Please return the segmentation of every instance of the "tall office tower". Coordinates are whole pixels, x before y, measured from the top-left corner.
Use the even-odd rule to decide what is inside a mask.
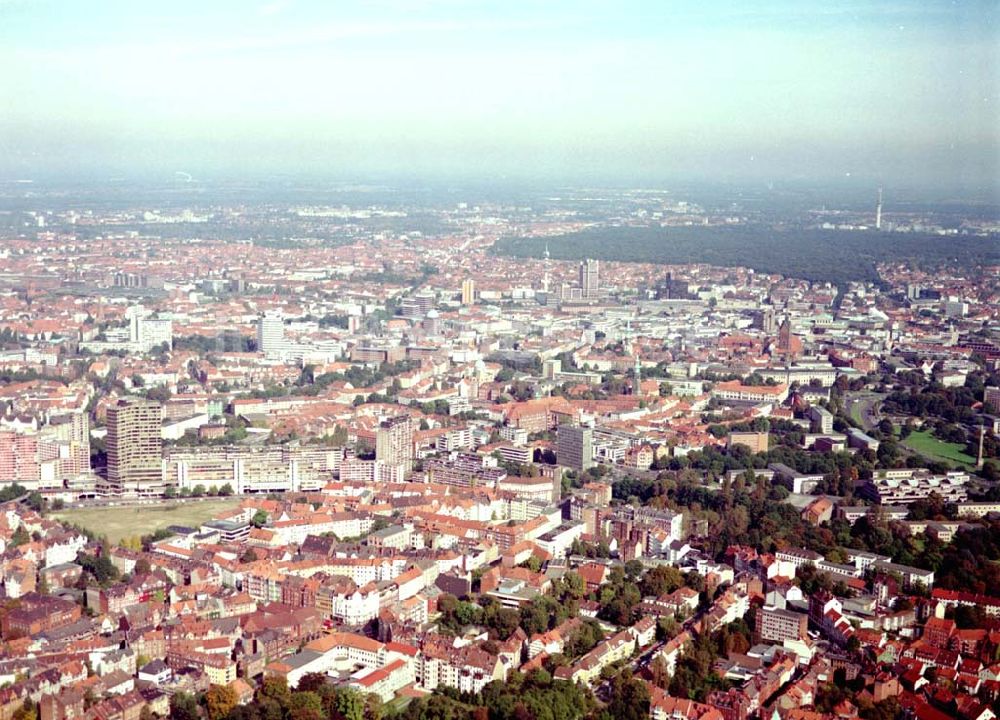
[[[594,465],[593,456],[593,428],[567,425],[559,425],[557,432],[557,464],[579,471],[586,470]]]
[[[462,282],[461,293],[461,301],[462,305],[473,305],[475,301],[475,282],[471,279],[467,279]]]
[[[426,292],[419,292],[419,293],[405,297],[400,302],[400,312],[403,317],[410,318],[424,317],[431,310],[436,306],[436,297],[434,293]]]
[[[284,323],[282,315],[276,312],[267,312],[258,319],[257,330],[257,351],[271,356],[283,354],[287,344],[284,333]]]
[[[876,211],[875,226],[877,230],[881,230],[881,222],[882,210],[883,198],[882,196],[883,192],[882,187],[879,187],[878,192]]]
[[[405,477],[411,470],[413,455],[413,427],[409,415],[399,415],[383,421],[376,432],[376,460],[390,468],[394,476],[400,478]]]
[[[159,403],[139,398],[125,398],[107,409],[107,472],[109,489],[116,494],[146,496],[160,494],[164,491],[161,429],[163,410]]]
[[[542,291],[547,294],[549,292],[550,280],[550,262],[549,264],[550,256],[549,249],[546,242],[544,253],[544,272],[542,282]]]
[[[597,297],[599,290],[599,261],[591,259],[586,259],[580,263],[580,279],[581,293],[584,298],[592,298]]]

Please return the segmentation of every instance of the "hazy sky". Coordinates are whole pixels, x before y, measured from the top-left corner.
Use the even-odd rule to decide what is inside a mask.
[[[547,177],[584,180],[698,178],[784,180],[854,176],[860,182],[920,182],[995,191],[1000,153],[1000,2],[918,0],[898,2],[650,0],[646,2],[418,0],[276,0],[190,1],[0,0],[0,179],[66,174],[311,172],[344,178],[369,174]]]

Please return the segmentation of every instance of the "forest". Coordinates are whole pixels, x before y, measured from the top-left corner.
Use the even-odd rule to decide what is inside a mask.
[[[972,267],[1000,264],[1000,244],[988,238],[965,236],[941,236],[917,233],[878,233],[871,231],[841,231],[812,229],[776,230],[763,224],[734,227],[600,227],[548,238],[511,237],[499,240],[492,250],[497,254],[541,258],[547,245],[552,258],[562,260],[593,258],[601,260],[669,264],[704,263],[727,267],[748,267],[760,272],[771,273],[818,282],[844,283],[850,281],[880,282],[875,266],[882,262],[910,262],[927,269],[949,266]]]

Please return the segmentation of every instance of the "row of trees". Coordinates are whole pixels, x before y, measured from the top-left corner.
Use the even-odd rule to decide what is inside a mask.
[[[382,705],[378,696],[362,694],[352,689],[331,686],[323,673],[311,673],[303,676],[296,690],[292,691],[282,677],[269,677],[264,679],[252,702],[244,706],[239,705],[235,690],[230,686],[213,685],[204,693],[197,696],[182,692],[172,696],[170,702],[170,716],[172,720],[201,720],[206,717],[210,720],[382,720]]]
[[[497,681],[487,684],[480,694],[459,693],[451,688],[439,690],[427,697],[414,700],[404,709],[391,717],[395,720],[581,720],[595,711],[596,704],[589,690],[575,684],[553,679],[549,672],[539,669],[527,674],[513,672],[506,683]],[[639,719],[637,715],[618,716],[619,720]],[[645,708],[648,717],[648,695]]]
[[[191,488],[181,488],[179,491],[172,486],[167,487],[163,495],[168,498],[179,497],[193,497],[214,496],[225,497],[233,495],[235,491],[230,483],[226,483],[221,486],[211,486],[207,487],[202,484],[198,484]]]

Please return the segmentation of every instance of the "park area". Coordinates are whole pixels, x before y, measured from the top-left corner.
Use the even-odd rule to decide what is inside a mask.
[[[110,542],[116,544],[124,538],[141,537],[172,525],[197,526],[210,519],[219,512],[237,507],[241,503],[241,498],[231,498],[180,502],[176,501],[144,505],[89,507],[71,508],[52,513],[55,519],[77,525],[99,536],[106,536]]]
[[[929,429],[924,431],[915,431],[909,434],[902,442],[904,446],[930,459],[955,464],[970,466],[975,463],[975,459],[964,452],[965,446],[961,444],[945,442],[935,437]]]

